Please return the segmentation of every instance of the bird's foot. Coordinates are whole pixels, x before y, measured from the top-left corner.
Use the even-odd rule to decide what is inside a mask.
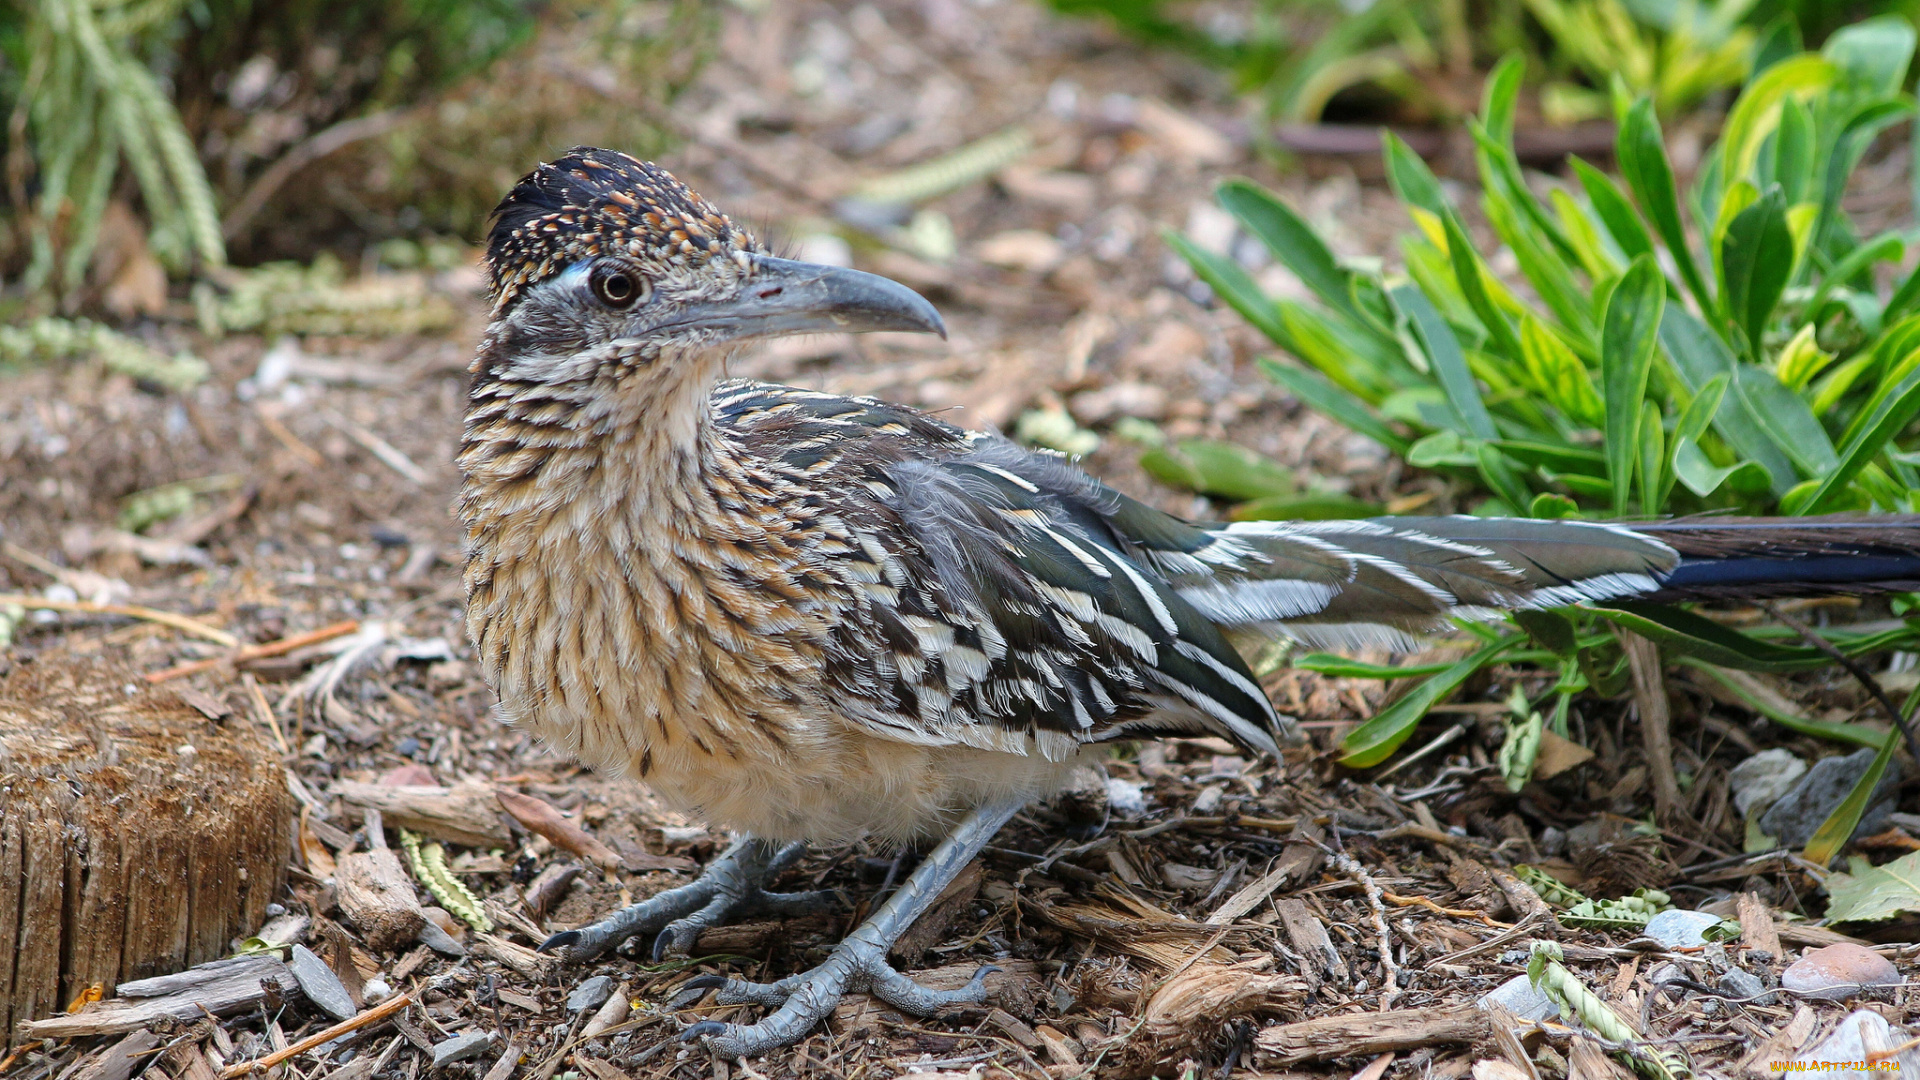
[[[657,932],[651,955],[655,963],[669,955],[685,955],[705,929],[749,913],[801,914],[832,905],[837,895],[831,892],[776,893],[766,890],[763,885],[804,855],[804,844],[792,844],[778,850],[766,841],[744,836],[711,862],[699,878],[690,883],[658,893],[589,926],[554,934],[538,947],[541,952],[557,953],[574,964],[593,959],[632,937]]]
[[[808,972],[772,983],[759,983],[718,976],[700,976],[683,984],[682,992],[717,989],[716,1004],[756,1004],[775,1009],[771,1015],[752,1025],[707,1021],[695,1024],[682,1033],[683,1040],[705,1040],[712,1051],[725,1058],[753,1057],[800,1040],[831,1013],[845,994],[864,991],[902,1012],[921,1017],[932,1017],[956,1006],[981,1004],[987,999],[986,977],[999,969],[990,965],[979,968],[964,988],[948,991],[931,990],[894,970],[887,962],[885,946],[857,933],[840,944],[826,961]]]

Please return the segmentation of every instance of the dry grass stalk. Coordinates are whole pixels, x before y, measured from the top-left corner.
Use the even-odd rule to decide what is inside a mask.
[[[1638,708],[1643,743],[1652,783],[1657,817],[1662,822],[1671,821],[1681,806],[1681,794],[1675,769],[1670,729],[1671,709],[1657,645],[1649,639],[1622,629],[1619,635],[1631,669],[1635,701]]]

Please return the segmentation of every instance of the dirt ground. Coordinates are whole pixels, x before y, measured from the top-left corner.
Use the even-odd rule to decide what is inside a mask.
[[[1790,860],[1745,861],[1725,771],[1762,746],[1827,753],[1675,680],[1677,754],[1691,776],[1689,828],[1640,841],[1627,826],[1648,813],[1647,774],[1636,724],[1624,705],[1585,709],[1575,722],[1598,757],[1514,796],[1493,765],[1508,685],[1471,686],[1428,725],[1454,742],[1392,776],[1349,774],[1330,763],[1332,743],[1382,702],[1381,686],[1280,671],[1268,687],[1312,737],[1283,761],[1253,761],[1216,739],[1130,747],[1108,762],[1112,821],[1088,840],[1081,806],[1031,808],[916,933],[904,966],[935,982],[998,963],[993,1007],[923,1022],[853,1000],[820,1032],[761,1061],[727,1064],[673,1038],[692,1021],[750,1014],[675,994],[693,971],[776,979],[815,963],[868,906],[898,853],[866,845],[812,853],[783,883],[841,888],[849,902],[832,914],[709,933],[691,963],[618,957],[567,970],[527,951],[544,936],[686,879],[726,839],[657,806],[638,785],[589,773],[495,722],[462,638],[459,539],[449,520],[466,363],[485,317],[472,264],[423,279],[457,311],[451,329],[430,335],[200,336],[186,314],[155,332],[209,360],[213,377],[186,394],[157,393],[86,364],[8,374],[0,386],[0,593],[45,592],[184,613],[256,645],[353,620],[345,663],[323,645],[248,661],[155,623],[83,614],[29,615],[0,664],[56,664],[77,654],[109,654],[147,672],[214,657],[212,669],[175,680],[266,729],[304,804],[285,907],[353,985],[378,977],[420,1004],[273,1070],[291,1080],[414,1078],[432,1069],[429,1047],[461,1033],[493,1032],[484,1054],[438,1071],[479,1080],[723,1076],[1220,1076],[1301,1071],[1362,1079],[1619,1075],[1620,1067],[1554,1024],[1530,1054],[1496,1038],[1466,1005],[1523,971],[1530,939],[1555,933],[1552,915],[1510,869],[1528,862],[1594,888],[1659,884],[1681,905],[1749,916],[1734,942],[1674,952],[1621,933],[1558,931],[1570,968],[1648,1038],[1691,1055],[1698,1075],[1737,1077],[1818,1041],[1851,1005],[1716,990],[1729,963],[1772,985],[1801,949],[1841,938],[1788,917],[1819,910],[1814,879]],[[1086,465],[1108,481],[1177,513],[1208,517],[1216,507],[1149,481],[1109,422],[1126,415],[1156,421],[1169,436],[1231,438],[1297,471],[1306,484],[1429,513],[1455,511],[1454,492],[1292,402],[1254,369],[1265,343],[1208,297],[1157,237],[1168,228],[1250,256],[1208,194],[1221,177],[1247,173],[1282,190],[1349,256],[1390,258],[1404,220],[1388,193],[1335,162],[1281,173],[1252,150],[1255,121],[1212,75],[1017,0],[727,5],[717,55],[675,110],[685,145],[664,163],[798,257],[847,260],[925,290],[950,321],[950,342],[891,335],[799,340],[754,357],[735,373],[948,410],[957,423],[1012,428],[1027,410],[1063,410],[1106,437]],[[500,924],[489,937],[453,924],[469,955],[375,946],[340,926],[325,868],[368,841],[339,784],[453,784],[481,782],[547,801],[616,853],[610,868],[513,824],[496,850],[455,845],[450,865]],[[1017,162],[922,204],[943,216],[899,225],[918,238],[848,247],[831,226],[858,185],[1019,126],[1034,144]],[[176,1031],[161,1065],[176,1080],[261,1055],[333,1023],[297,1000]],[[47,1080],[99,1062],[109,1039],[29,1044],[0,1068],[9,1080]],[[565,1003],[571,986],[604,973],[634,1005],[624,1027],[589,1041]],[[134,540],[116,526],[132,494],[187,480],[201,488],[183,513]],[[1837,675],[1792,691],[1828,718],[1848,718],[1865,698]],[[1355,1016],[1357,1026],[1303,1056],[1280,1025]],[[1872,1006],[1898,1025],[1914,1014],[1903,987]],[[1396,1019],[1425,1036],[1380,1042]],[[271,723],[253,706],[248,677],[263,688]],[[1911,950],[1882,950],[1911,973]],[[1261,269],[1275,292],[1298,286]]]

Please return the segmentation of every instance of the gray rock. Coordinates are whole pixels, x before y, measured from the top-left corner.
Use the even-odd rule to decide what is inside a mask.
[[[1867,770],[1875,755],[1871,748],[1863,748],[1853,754],[1826,758],[1814,764],[1789,793],[1778,799],[1759,819],[1759,829],[1786,847],[1797,848],[1804,846],[1828,815],[1846,796]],[[1869,835],[1880,830],[1887,817],[1895,808],[1900,771],[1896,763],[1889,768],[1875,789],[1855,835]]]
[[[1738,968],[1730,968],[1722,974],[1719,983],[1720,989],[1731,998],[1743,999],[1743,1003],[1772,1005],[1778,996],[1767,991],[1765,986],[1757,976]]]
[[[1807,764],[1785,748],[1774,748],[1750,756],[1729,772],[1729,783],[1735,806],[1743,817],[1756,807],[1764,809],[1792,790],[1795,784],[1808,770]]]
[[[1561,1009],[1546,994],[1533,985],[1529,977],[1523,974],[1514,977],[1484,995],[1478,1004],[1482,1010],[1496,1004],[1524,1020],[1535,1021],[1545,1020],[1560,1015]]]
[[[1908,1034],[1900,1029],[1890,1027],[1884,1017],[1872,1010],[1862,1009],[1848,1015],[1826,1039],[1791,1059],[1801,1063],[1864,1063],[1871,1054],[1883,1052],[1908,1042]],[[1851,1069],[1834,1070],[1829,1068],[1819,1072],[1823,1079],[1842,1080],[1884,1080],[1891,1073],[1877,1070]],[[1909,1049],[1891,1059],[1900,1074],[1920,1068],[1920,1053]]]
[[[566,1007],[570,1013],[580,1013],[598,1009],[610,996],[614,987],[612,977],[601,975],[585,980],[575,986],[568,996]]]
[[[294,944],[291,950],[291,957],[287,965],[306,997],[319,1008],[337,1020],[346,1020],[356,1015],[358,1011],[343,983],[327,964],[304,945]]]
[[[1653,915],[1642,933],[1668,948],[1706,945],[1705,932],[1723,921],[1720,917],[1707,912],[1682,909],[1674,909]]]
[[[486,1053],[491,1047],[494,1040],[491,1031],[472,1031],[448,1039],[433,1046],[433,1067],[438,1068],[455,1063],[474,1059]]]

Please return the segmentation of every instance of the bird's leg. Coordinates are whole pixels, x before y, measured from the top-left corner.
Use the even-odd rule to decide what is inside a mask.
[[[696,880],[637,902],[589,926],[553,934],[538,948],[543,952],[559,952],[572,963],[590,960],[636,935],[659,932],[652,951],[656,963],[668,953],[685,954],[704,929],[749,912],[799,913],[818,909],[834,901],[834,892],[778,893],[766,891],[763,885],[804,856],[805,844],[794,843],[778,848],[771,842],[743,835],[711,862]]]
[[[867,921],[850,933],[822,964],[805,973],[767,985],[706,975],[686,983],[686,989],[717,987],[719,1004],[756,1003],[776,1009],[757,1024],[743,1025],[710,1021],[693,1025],[682,1037],[706,1039],[714,1051],[726,1058],[750,1057],[801,1039],[830,1013],[846,992],[865,991],[903,1012],[927,1017],[953,1005],[981,1003],[985,997],[985,977],[997,968],[982,967],[965,987],[954,991],[932,991],[895,972],[885,959],[891,947],[1023,804],[1011,801],[974,809]]]

